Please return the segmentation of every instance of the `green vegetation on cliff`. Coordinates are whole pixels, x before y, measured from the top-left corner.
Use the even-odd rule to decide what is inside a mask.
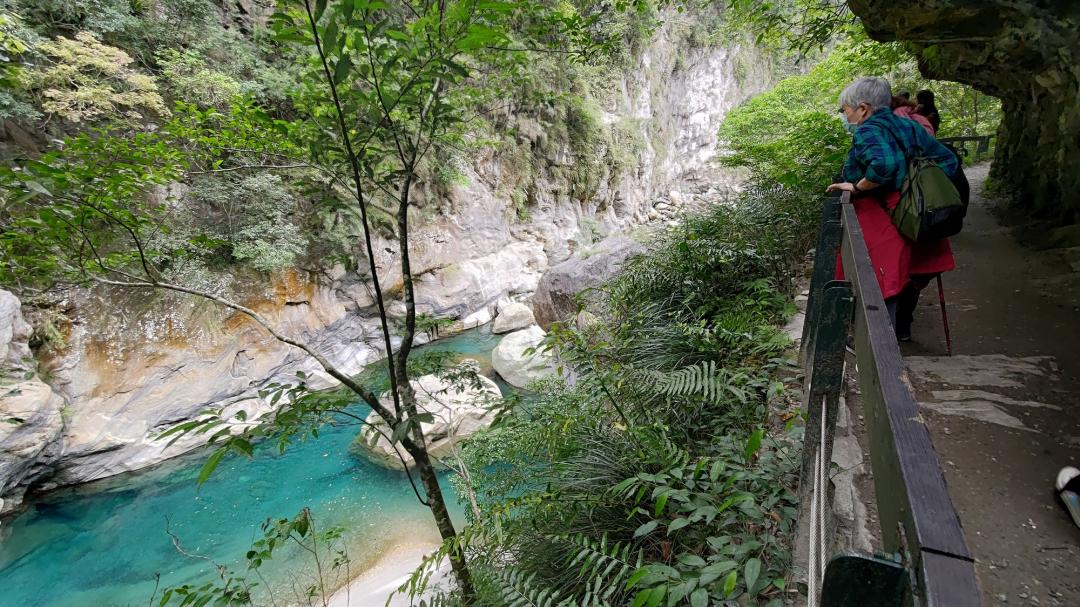
[[[783,355],[790,342],[777,326],[789,315],[792,271],[806,249],[816,213],[796,191],[754,189],[671,230],[600,290],[599,320],[584,326],[555,326],[549,339],[575,380],[553,379],[538,386],[538,395],[488,431],[468,441],[464,454],[480,509],[472,516],[470,563],[487,604],[618,605],[708,605],[736,599],[745,604],[780,605],[788,581],[798,437],[786,424],[785,378],[795,372]]]

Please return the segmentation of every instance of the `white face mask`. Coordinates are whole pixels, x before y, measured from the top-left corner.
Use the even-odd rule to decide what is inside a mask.
[[[850,134],[853,134],[859,125],[849,122],[846,115],[841,114],[841,120],[845,130]]]

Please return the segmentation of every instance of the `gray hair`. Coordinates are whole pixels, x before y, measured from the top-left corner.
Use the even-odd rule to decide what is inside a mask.
[[[860,104],[865,103],[869,105],[872,111],[882,108],[890,108],[892,99],[891,87],[888,81],[883,78],[875,77],[864,77],[856,80],[845,88],[839,96],[839,102],[841,106],[848,106],[856,109]]]

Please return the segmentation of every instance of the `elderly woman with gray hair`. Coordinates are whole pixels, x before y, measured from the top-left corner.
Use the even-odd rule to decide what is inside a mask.
[[[910,341],[911,324],[920,291],[933,276],[955,268],[955,263],[947,240],[913,244],[898,232],[886,210],[894,208],[900,200],[900,189],[907,172],[907,158],[916,154],[932,159],[951,177],[955,175],[959,163],[953,153],[912,120],[894,115],[891,109],[892,94],[889,82],[881,78],[867,77],[858,79],[844,89],[839,98],[840,110],[848,124],[854,125],[853,144],[844,165],[843,180],[828,187],[829,192],[849,191],[864,235],[882,294],[886,301],[899,341]]]

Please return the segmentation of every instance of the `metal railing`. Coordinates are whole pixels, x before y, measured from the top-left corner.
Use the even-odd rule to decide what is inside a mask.
[[[809,525],[803,523],[803,537],[809,536],[808,575],[809,605],[829,607],[975,607],[982,604],[972,557],[966,546],[960,522],[947,491],[944,476],[917,404],[906,381],[906,370],[849,193],[840,198],[826,198],[804,324],[802,355],[807,381],[805,407],[807,415],[800,494],[803,499],[801,517],[809,517]],[[849,335],[853,335],[855,355],[881,533],[881,555],[833,554],[825,533],[829,526],[829,474],[838,403],[843,384],[845,348]],[[835,281],[838,248],[841,252],[846,281]]]
[[[969,142],[973,142],[977,145],[973,156],[977,158],[989,153],[992,138],[996,135],[976,135],[974,136],[968,136],[946,137],[938,138],[941,143],[948,144],[960,150],[964,156],[968,155],[968,151],[966,145]]]

